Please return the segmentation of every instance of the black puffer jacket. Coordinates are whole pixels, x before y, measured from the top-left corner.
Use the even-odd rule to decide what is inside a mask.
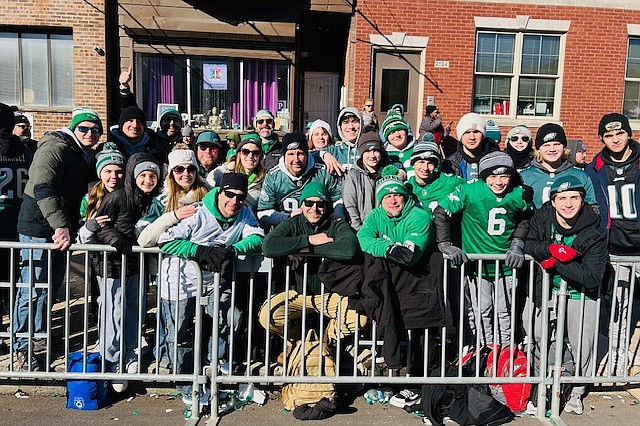
[[[463,150],[463,146],[461,142],[458,142],[457,151],[446,157],[441,166],[441,172],[456,175],[468,179],[467,167],[469,163],[479,163],[480,159],[487,154],[494,151],[499,151],[500,149],[499,145],[490,137],[484,137],[481,144],[482,148],[476,157],[472,159],[465,154]]]
[[[557,262],[552,272],[557,274],[567,281],[569,287],[580,291],[584,290],[589,297],[596,297],[598,286],[602,283],[608,263],[608,251],[606,238],[603,232],[599,227],[599,216],[590,208],[583,206],[576,223],[571,230],[563,229],[558,225],[555,214],[555,210],[549,201],[536,211],[530,221],[530,227],[525,244],[525,253],[529,254],[536,260],[540,262],[551,257],[548,246],[553,242],[551,233],[552,224],[556,231],[567,236],[576,235],[571,247],[579,252],[580,256],[572,261],[565,263]],[[542,275],[538,270],[535,286],[535,294],[536,304],[540,305],[542,300]]]
[[[162,166],[158,162],[154,155],[147,153],[137,153],[132,155],[127,163],[124,182],[124,187],[107,194],[104,198],[97,212],[96,216],[108,215],[111,219],[107,226],[98,231],[99,242],[111,245],[118,240],[128,240],[132,246],[136,244],[134,229],[136,223],[145,213],[151,204],[153,198],[159,191],[163,176],[158,176],[158,183],[151,193],[145,194],[138,188],[135,182],[134,169],[139,163],[148,161],[153,162],[162,170]],[[120,254],[109,254],[108,259],[108,278],[120,278]],[[128,256],[126,275],[130,276],[138,273],[138,254],[132,254]],[[102,256],[96,256],[94,264],[98,275],[103,276]]]

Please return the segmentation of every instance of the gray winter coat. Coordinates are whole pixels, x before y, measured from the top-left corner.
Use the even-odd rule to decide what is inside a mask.
[[[343,197],[343,202],[347,212],[349,222],[352,228],[357,231],[361,228],[365,218],[376,206],[375,188],[376,182],[379,177],[379,172],[375,175],[368,172],[362,168],[361,161],[358,161],[348,172],[344,181],[342,193]]]

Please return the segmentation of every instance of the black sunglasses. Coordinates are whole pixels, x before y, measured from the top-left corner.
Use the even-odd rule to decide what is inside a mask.
[[[510,139],[510,141],[515,142],[519,140],[517,139],[522,139],[523,142],[529,142],[530,138],[527,136],[512,136]]]
[[[229,190],[223,190],[224,195],[228,198],[233,199],[233,198],[237,198],[237,201],[241,202],[245,200],[247,196],[247,194],[240,194],[233,192]]]
[[[241,151],[240,151],[243,156],[248,156],[251,154],[256,157],[259,157],[262,153],[262,151],[258,150],[251,150],[243,148]]]
[[[219,147],[218,146],[214,144],[200,143],[198,146],[199,150],[204,151],[208,150],[213,151],[219,149]]]
[[[76,129],[80,132],[84,134],[88,132],[90,132],[95,135],[99,135],[102,134],[102,129],[99,127],[78,126],[77,127],[76,125]]]
[[[303,202],[306,207],[310,208],[315,204],[320,209],[322,209],[326,208],[327,204],[325,201],[321,200],[317,201],[311,200],[304,200]]]
[[[190,165],[185,168],[184,166],[180,165],[177,166],[173,168],[174,173],[178,174],[182,174],[186,170],[188,173],[193,174],[197,172],[197,167],[193,165]]]
[[[257,122],[257,124],[272,124],[275,122],[271,119],[258,119]]]

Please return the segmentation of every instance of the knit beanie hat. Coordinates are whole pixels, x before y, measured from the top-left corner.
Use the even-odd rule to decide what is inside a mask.
[[[381,177],[376,184],[376,199],[379,204],[385,196],[389,194],[400,194],[407,198],[409,193],[407,188],[402,180],[398,176],[399,169],[393,165],[388,165],[381,171]]]
[[[532,135],[531,131],[525,126],[523,125],[519,125],[510,129],[508,133],[507,134],[507,138],[506,143],[508,144],[512,136],[528,137],[528,142],[530,146],[532,143]]]
[[[544,123],[538,130],[535,141],[535,145],[536,149],[540,149],[543,144],[554,141],[559,142],[565,147],[567,146],[567,140],[566,135],[564,129],[560,125],[553,123]]]
[[[330,138],[333,138],[332,134],[331,127],[326,121],[319,119],[317,119],[311,123],[311,127],[310,125],[309,130],[308,136],[310,141],[311,140],[311,136],[316,129],[320,127],[321,127],[326,130]]]
[[[308,152],[308,143],[305,134],[301,132],[293,132],[285,135],[282,140],[283,143],[282,152],[284,154],[289,150],[303,150],[304,152]]]
[[[487,120],[486,125],[486,131],[485,136],[486,136],[492,139],[497,143],[500,143],[502,135],[501,134],[499,126],[496,125],[494,121],[490,119],[491,120]]]
[[[262,151],[262,144],[260,136],[258,134],[254,132],[250,132],[242,136],[241,140],[240,141],[235,148],[236,152],[239,152],[242,147],[247,144],[250,143],[254,144],[258,146],[258,149]]]
[[[427,132],[422,135],[420,140],[426,142],[436,142],[435,139],[434,135],[430,132]]]
[[[602,141],[603,135],[608,131],[616,130],[620,129],[626,131],[630,139],[632,135],[631,128],[627,117],[621,114],[617,113],[611,113],[603,116],[600,121],[598,128],[598,134]]]
[[[182,117],[180,113],[176,109],[172,108],[171,108],[164,111],[163,111],[160,117],[160,121],[164,121],[163,120],[172,118],[172,117],[177,119],[180,124],[182,124]]]
[[[426,108],[426,115],[429,116],[435,111],[438,110],[437,106],[433,105],[428,105]]]
[[[470,130],[478,130],[484,135],[482,136],[486,135],[486,123],[484,119],[478,114],[474,113],[468,113],[461,117],[456,127],[456,134],[459,141],[465,133]]]
[[[117,165],[123,167],[126,161],[123,155],[118,149],[116,144],[112,142],[106,142],[103,146],[101,151],[96,153],[96,171],[98,176],[100,176],[101,171],[105,166],[110,165]]]
[[[577,191],[581,193],[584,199],[586,192],[584,185],[576,176],[572,175],[562,174],[555,180],[550,189],[550,199],[552,199],[559,193],[567,191]]]
[[[78,124],[85,121],[91,122],[98,125],[102,131],[103,126],[100,118],[96,112],[92,110],[87,108],[82,107],[80,108],[74,108],[72,111],[72,118],[70,122],[69,129],[74,131]]]
[[[367,131],[361,135],[358,142],[359,150],[361,156],[368,151],[375,151],[384,152],[383,144],[381,139],[379,135],[376,131]]]
[[[301,192],[300,199],[301,204],[305,200],[311,197],[318,197],[325,202],[329,202],[331,199],[328,190],[323,182],[319,181],[311,181],[304,186]]]
[[[182,132],[181,132],[183,137],[192,137],[194,136],[194,132],[191,126],[190,125],[186,125],[182,128]]]
[[[25,123],[30,125],[30,123],[28,117],[21,112],[20,111],[16,111],[14,112],[15,120],[15,124]]]
[[[438,168],[440,164],[442,159],[440,153],[438,145],[434,142],[421,140],[418,144],[415,145],[413,152],[410,158],[410,163],[412,166],[419,160],[427,160],[435,163],[436,168]]]
[[[119,117],[118,126],[121,129],[126,122],[132,119],[136,119],[142,122],[142,123],[146,128],[146,118],[145,114],[141,109],[136,106],[130,106],[123,109]]]
[[[199,134],[195,143],[195,145],[197,145],[201,143],[209,143],[219,146],[217,147],[222,147],[222,143],[219,136],[216,132],[210,131],[206,131]]]
[[[159,179],[161,176],[161,172],[159,166],[155,162],[151,161],[142,161],[135,166],[134,171],[134,180],[143,172],[148,171],[155,173]]]
[[[585,165],[578,165],[576,161],[576,153],[582,153],[586,152],[587,148],[585,144],[584,144],[582,140],[574,139],[570,139],[567,144],[567,148],[569,151],[568,158],[567,158],[572,165],[582,167]]]
[[[168,170],[171,170],[178,165],[187,163],[192,165],[197,168],[198,166],[197,160],[194,151],[187,149],[180,149],[172,151],[168,155]]]
[[[267,118],[275,121],[275,118],[272,112],[266,109],[260,109],[256,114],[254,118],[254,122],[253,124],[254,128],[257,128],[257,121],[258,119],[266,117]]]
[[[222,182],[220,186],[222,190],[227,190],[232,189],[239,190],[246,194],[248,189],[248,179],[246,175],[239,173],[232,172],[223,174]]]
[[[388,141],[388,138],[391,133],[398,130],[404,130],[408,132],[409,128],[407,124],[402,115],[398,113],[394,110],[390,110],[382,124],[381,128],[382,130],[382,136],[385,142]]]
[[[498,175],[507,174],[512,175],[516,173],[513,160],[507,153],[500,151],[494,151],[482,157],[479,163],[479,175],[480,179],[484,180],[491,175]]]
[[[227,133],[226,138],[227,141],[231,141],[235,142],[236,145],[240,143],[241,139],[239,132],[234,130]]]
[[[5,134],[9,135],[12,134],[16,121],[13,108],[3,103],[0,103],[0,134]]]

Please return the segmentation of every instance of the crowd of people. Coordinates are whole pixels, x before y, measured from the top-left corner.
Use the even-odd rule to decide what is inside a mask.
[[[212,295],[215,271],[221,274],[218,356],[220,372],[234,371],[235,363],[229,358],[228,337],[242,329],[244,312],[231,302],[231,260],[252,253],[289,261],[296,282],[286,291],[281,281],[258,312],[259,323],[289,341],[280,358],[301,338],[298,321],[303,309],[327,317],[326,340],[331,348],[375,320],[387,368],[400,369],[406,360],[401,344],[408,331],[448,326],[462,309],[470,313],[465,336],[473,343],[519,344],[525,336],[512,328],[513,289],[528,253],[552,276],[552,294],[541,294],[541,272],[536,272],[533,300],[517,301],[519,311],[529,302],[540,312],[540,300],[558,293],[561,278],[568,283],[570,304],[567,334],[572,348],[580,348],[579,370],[586,374],[593,359],[593,331],[587,327],[579,341],[580,299],[585,298],[584,317],[597,317],[598,288],[606,288],[608,255],[637,255],[640,250],[639,204],[640,152],[626,117],[616,113],[603,115],[596,131],[604,146],[587,165],[584,142],[568,139],[562,126],[552,123],[541,125],[534,136],[524,124],[509,129],[501,151],[499,137],[490,138],[485,118],[472,112],[459,118],[452,137],[452,122],[444,126],[438,107],[430,105],[415,137],[400,104],[389,110],[381,123],[373,110],[373,99],[366,99],[362,112],[352,106],[341,109],[334,127],[320,118],[310,123],[306,131],[277,135],[272,111],[256,111],[250,131],[243,135],[230,131],[225,140],[212,130],[196,134],[176,109],[163,111],[156,131],[147,127],[147,115],[136,105],[126,75],[119,80],[123,107],[118,123],[106,129],[99,114],[87,108],[74,108],[70,124],[32,141],[28,117],[10,106],[0,104],[1,240],[52,244],[54,251],[22,249],[20,282],[50,284],[49,288],[17,288],[11,332],[27,333],[33,308],[33,333],[46,333],[48,291],[57,294],[64,278],[64,252],[72,242],[110,244],[118,253],[92,255],[91,275],[97,281],[99,342],[96,347],[112,371],[138,372],[140,286],[139,257],[131,254],[132,246],[159,247],[165,255],[161,263],[148,262],[149,275],[156,277],[161,300],[158,356],[177,373],[192,372],[197,273],[188,261],[195,258],[202,267],[204,295]],[[613,294],[614,329],[609,330],[614,368],[623,369],[628,356],[625,338],[633,300],[629,298],[630,285],[639,269],[625,262],[617,275],[617,294]],[[43,339],[12,338],[17,368],[31,372],[40,369],[33,349],[47,347]],[[504,262],[468,266],[462,286],[453,275],[443,283],[443,264],[449,261],[454,268],[469,261],[468,254],[506,255]],[[566,410],[582,414],[584,387],[574,387]],[[178,387],[188,404],[193,393],[190,386]],[[466,294],[464,306],[457,306],[456,287]],[[212,297],[205,311],[213,316]],[[126,383],[114,382],[114,388],[123,390]],[[107,143],[98,143],[105,132]]]

